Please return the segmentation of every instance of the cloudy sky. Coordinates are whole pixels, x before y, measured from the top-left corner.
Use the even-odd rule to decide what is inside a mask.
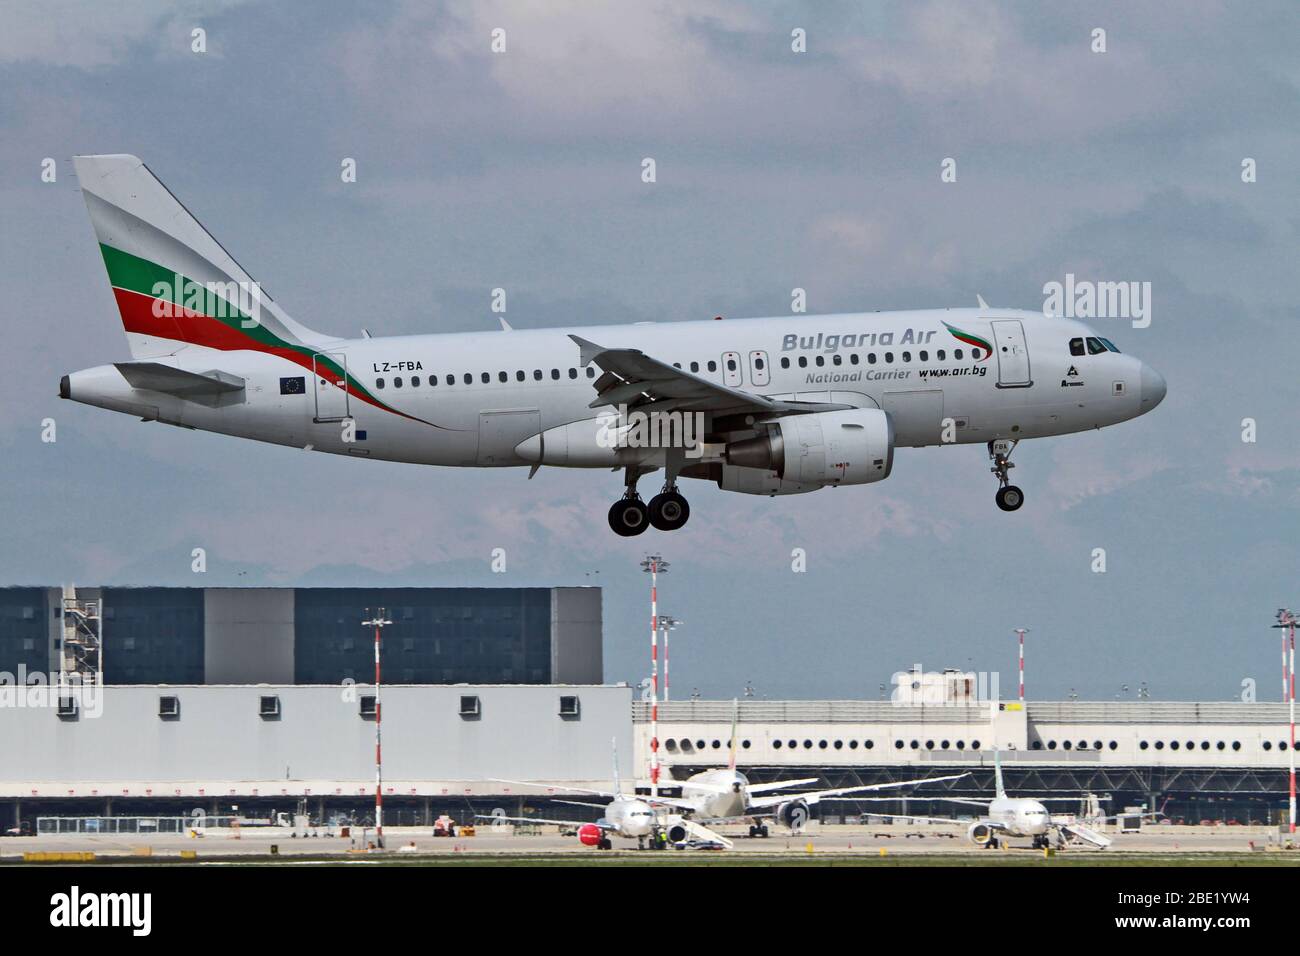
[[[1155,698],[1231,699],[1254,677],[1262,700],[1278,696],[1275,608],[1300,602],[1300,449],[1296,253],[1300,232],[1300,60],[1294,56],[1300,13],[1290,2],[1050,5],[1031,3],[487,3],[10,2],[0,8],[0,282],[6,307],[1,433],[2,583],[600,585],[605,589],[607,679],[637,681],[645,672],[646,581],[637,564],[649,547],[671,560],[661,607],[687,623],[674,635],[674,690],[730,697],[750,682],[763,697],[876,697],[893,672],[914,663],[1001,672],[1004,694],[1014,694],[1015,626],[1030,626],[1030,696],[1112,698],[1147,681]],[[691,483],[692,522],[679,534],[616,539],[604,522],[620,478],[605,472],[456,471],[341,459],[167,428],[56,399],[59,375],[129,355],[68,158],[83,151],[139,154],[293,317],[325,332],[391,334],[496,328],[489,290],[504,286],[515,327],[788,314],[792,288],[806,288],[811,312],[974,305],[1041,308],[1044,284],[1065,277],[1152,282],[1151,327],[1103,321],[1103,332],[1165,373],[1170,393],[1156,413],[1104,432],[1023,443],[1014,460],[1028,502],[1015,516],[1000,513],[981,446],[901,451],[888,483],[780,499],[750,498]],[[191,548],[207,548],[208,573],[191,573]],[[658,183],[641,183],[642,158],[656,159]],[[357,160],[357,183],[340,182],[342,158]],[[490,573],[490,553],[505,547],[508,572]],[[957,160],[957,182],[939,181],[944,158]],[[57,182],[41,182],[43,158],[57,160]],[[40,441],[44,418],[57,420],[57,442]],[[194,28],[206,30],[207,53],[190,51]],[[791,572],[794,548],[807,552],[807,573]],[[794,29],[806,30],[807,53],[790,49]],[[1256,420],[1257,442],[1242,442],[1244,418]],[[1094,548],[1106,549],[1107,572],[1092,571]],[[1243,159],[1255,159],[1257,182],[1242,182]],[[1092,52],[1094,28],[1106,30],[1106,53]],[[506,53],[489,49],[495,28],[505,30]]]

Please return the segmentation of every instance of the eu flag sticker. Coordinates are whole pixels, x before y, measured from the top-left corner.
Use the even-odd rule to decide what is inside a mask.
[[[280,377],[280,394],[285,395],[305,394],[305,377],[301,376],[294,377]]]

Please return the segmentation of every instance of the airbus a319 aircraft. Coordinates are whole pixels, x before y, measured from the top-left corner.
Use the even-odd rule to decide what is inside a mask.
[[[609,510],[609,526],[621,536],[682,528],[691,512],[678,484],[683,477],[712,481],[724,491],[771,496],[881,481],[889,476],[897,447],[985,443],[999,487],[995,501],[1005,512],[1019,509],[1025,496],[1009,481],[1010,455],[1019,440],[1090,430],[1126,421],[1152,410],[1165,397],[1166,383],[1155,370],[1081,322],[1011,309],[979,308],[590,326],[503,331],[353,338],[316,332],[289,317],[141,162],[130,155],[76,156],[74,163],[128,341],[132,358],[62,376],[60,397],[168,424],[354,457],[460,467],[563,467],[623,471],[624,492]],[[664,470],[662,488],[646,504],[637,490],[640,477]]]

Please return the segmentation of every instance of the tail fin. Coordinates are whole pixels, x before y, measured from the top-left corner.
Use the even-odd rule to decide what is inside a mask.
[[[1001,799],[1006,797],[1000,760],[1000,750],[995,746],[994,753],[995,775],[995,797]]]
[[[729,764],[729,769],[733,771],[736,769],[737,759],[737,748],[738,700],[733,697],[733,716],[731,730]]]
[[[296,323],[279,309],[260,287],[136,156],[126,155],[74,156],[74,164],[134,359],[146,359],[172,354],[189,344],[224,350],[249,349],[283,354],[287,351],[311,354],[321,342],[330,340]]]
[[[613,774],[614,792],[618,795],[622,796],[623,792],[621,780],[617,750],[617,737],[611,738],[613,758]]]

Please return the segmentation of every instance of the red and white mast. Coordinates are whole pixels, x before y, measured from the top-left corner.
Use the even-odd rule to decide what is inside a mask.
[[[1024,638],[1027,628],[1017,628],[1013,630],[1018,634],[1019,644],[1019,702],[1023,705],[1025,701],[1024,658]]]
[[[386,619],[385,608],[378,608],[377,613],[368,620],[362,622],[363,626],[374,626],[375,707],[375,807],[376,847],[384,849],[383,829],[382,790],[381,685],[381,628],[393,622]],[[367,617],[371,610],[367,607]]]
[[[1284,697],[1289,703],[1290,746],[1289,751],[1289,832],[1294,835],[1296,830],[1297,795],[1296,790],[1295,755],[1296,740],[1295,701],[1295,629],[1298,622],[1297,616],[1289,609],[1279,609],[1276,618],[1278,623],[1273,626],[1282,630],[1284,674]]]
[[[651,574],[651,615],[650,620],[651,658],[651,718],[650,761],[651,795],[657,797],[660,772],[659,761],[659,743],[657,731],[658,703],[658,629],[659,621],[657,611],[657,574],[667,571],[668,565],[659,555],[648,555],[641,565],[643,570]]]

